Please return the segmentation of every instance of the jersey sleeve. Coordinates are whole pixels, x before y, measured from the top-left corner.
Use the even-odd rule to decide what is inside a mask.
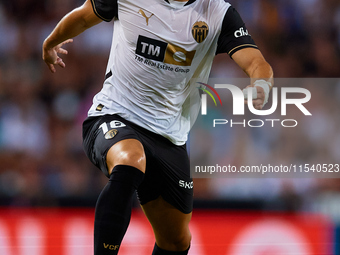
[[[254,41],[246,28],[245,24],[236,9],[230,6],[227,11],[224,17],[222,25],[221,33],[219,36],[217,46],[216,55],[220,53],[227,53],[231,58],[233,54],[239,50],[250,47],[253,48],[257,48],[257,47]]]
[[[117,0],[91,0],[92,5],[94,13],[101,19],[108,22],[115,18],[116,19],[118,19],[118,5]]]

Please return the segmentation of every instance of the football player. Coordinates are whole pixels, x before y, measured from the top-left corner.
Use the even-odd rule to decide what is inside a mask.
[[[251,86],[255,88],[256,98],[252,101],[256,109],[261,109],[272,86],[273,71],[255,44],[237,11],[228,3],[223,0],[146,0],[142,1],[122,0],[88,0],[80,7],[75,9],[63,17],[52,32],[43,43],[43,58],[51,71],[56,72],[56,66],[66,67],[59,54],[68,54],[63,46],[85,30],[103,21],[113,21],[114,31],[103,89],[94,96],[93,104],[83,125],[84,148],[89,159],[110,179],[97,200],[95,216],[94,241],[95,255],[117,254],[130,220],[133,195],[136,190],[142,208],[153,228],[156,241],[152,255],[173,254],[183,255],[188,253],[191,237],[188,225],[191,218],[193,199],[193,184],[189,170],[189,161],[185,145],[189,131],[199,111],[200,99],[196,81],[207,83],[214,56],[220,53],[227,53],[246,73],[251,79]]]

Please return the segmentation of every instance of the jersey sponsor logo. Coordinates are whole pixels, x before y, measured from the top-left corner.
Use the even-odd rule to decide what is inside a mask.
[[[193,181],[189,182],[187,182],[183,180],[179,180],[179,186],[186,189],[193,189]]]
[[[240,29],[235,31],[234,35],[236,38],[244,36],[250,36],[248,32],[248,30],[244,30],[244,29],[242,26]]]
[[[192,28],[192,34],[194,39],[199,43],[203,42],[206,38],[208,34],[209,30],[209,28],[206,22],[202,21],[198,21],[196,22],[195,22]]]
[[[146,19],[146,24],[148,27],[149,19],[155,14],[151,13],[152,14],[148,17],[142,9],[141,9],[137,12],[140,14]]]
[[[185,66],[190,66],[194,57],[196,51],[187,51],[180,47],[170,44],[168,44],[166,49],[166,53],[164,59],[164,63],[176,65]]]
[[[191,66],[192,60],[194,57],[196,51],[187,51],[180,47],[164,42],[139,35],[136,50],[136,54],[141,56],[147,59],[163,62],[167,64],[177,65],[182,66]]]
[[[139,35],[137,43],[136,54],[137,54],[146,58],[158,61],[162,61],[164,60],[165,52],[167,47],[167,43],[157,40],[146,37]]]

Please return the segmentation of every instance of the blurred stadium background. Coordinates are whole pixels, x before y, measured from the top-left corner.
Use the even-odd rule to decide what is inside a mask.
[[[0,255],[91,254],[93,209],[98,195],[107,180],[89,161],[83,153],[81,142],[81,125],[92,102],[93,95],[101,89],[112,35],[112,24],[104,22],[75,39],[73,45],[68,45],[69,55],[64,58],[67,68],[51,75],[41,58],[41,46],[43,41],[63,15],[82,4],[83,0],[1,0],[0,5],[0,232]],[[193,216],[192,231],[194,236],[191,254],[235,255],[340,254],[339,242],[340,216],[340,179],[320,179],[316,178],[292,179],[197,179],[195,183],[195,206],[197,213]],[[275,76],[283,78],[324,77],[336,78],[340,76],[340,0],[230,0],[242,16],[253,38],[274,70]],[[318,96],[311,122],[305,124],[305,130],[298,133],[283,134],[278,130],[268,143],[275,144],[284,141],[279,155],[274,151],[271,156],[273,161],[280,159],[289,162],[293,156],[304,162],[340,163],[340,83],[331,88],[319,86],[311,93]],[[153,244],[152,234],[136,203],[131,226],[125,241],[128,245],[122,249],[121,254],[150,254]],[[215,60],[211,74],[212,78],[245,77],[241,70],[225,55],[218,55]],[[241,162],[242,154],[234,154],[228,159],[234,162]],[[265,135],[243,134],[255,141]],[[210,143],[205,142],[207,152]],[[196,156],[202,160],[203,153]],[[209,137],[218,140],[218,136]]]

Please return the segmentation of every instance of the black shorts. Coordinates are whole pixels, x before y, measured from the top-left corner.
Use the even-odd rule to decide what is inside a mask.
[[[163,136],[157,134],[147,130],[116,115],[103,115],[105,116],[91,117],[87,118],[83,124],[83,147],[90,161],[108,176],[108,171],[106,163],[106,156],[109,149],[116,143],[122,140],[131,138],[139,140],[143,145],[146,157],[146,166],[145,177],[137,192],[138,199],[142,205],[161,196],[166,201],[184,213],[189,213],[192,211],[193,199],[193,182],[190,173],[189,159],[187,154],[186,145],[179,146],[175,145]]]

